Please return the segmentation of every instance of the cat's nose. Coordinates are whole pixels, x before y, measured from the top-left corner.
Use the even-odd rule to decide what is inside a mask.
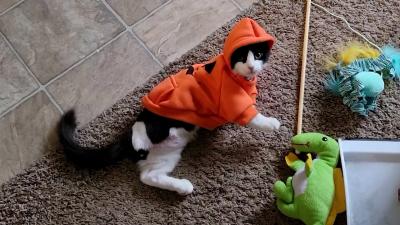
[[[254,67],[252,66],[248,66],[248,67],[252,74],[254,71]]]

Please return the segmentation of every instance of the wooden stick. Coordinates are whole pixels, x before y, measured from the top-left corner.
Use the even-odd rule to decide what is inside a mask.
[[[302,127],[303,109],[304,95],[305,77],[307,58],[308,41],[309,25],[310,18],[311,4],[311,0],[307,0],[306,7],[305,25],[304,32],[303,48],[302,53],[302,61],[300,79],[299,104],[298,102],[297,126],[297,132],[295,133],[300,134],[302,131]]]

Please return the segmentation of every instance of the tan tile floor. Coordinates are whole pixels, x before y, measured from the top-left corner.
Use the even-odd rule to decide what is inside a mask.
[[[85,124],[125,95],[136,86],[140,85],[149,77],[196,45],[208,35],[257,0],[85,0],[0,0],[0,185],[41,157],[51,145],[55,143],[54,130],[56,122],[63,112],[72,107],[77,108],[79,123]]]
[[[0,13],[4,12],[5,11],[18,2],[20,0],[1,0],[0,5]]]

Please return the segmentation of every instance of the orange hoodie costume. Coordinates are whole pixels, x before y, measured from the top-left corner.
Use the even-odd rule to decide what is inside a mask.
[[[210,130],[229,122],[237,123],[241,125],[245,125],[258,113],[254,105],[257,93],[256,84],[256,77],[250,81],[239,75],[234,74],[230,65],[230,59],[233,52],[240,47],[261,42],[267,42],[270,49],[275,41],[273,37],[267,33],[264,29],[253,20],[248,18],[244,18],[235,25],[229,34],[225,41],[223,53],[218,55],[212,60],[214,65],[210,73],[206,71],[205,64],[196,64],[189,68],[181,71],[174,75],[170,76],[164,80],[154,88],[142,100],[143,106],[150,111],[161,116],[193,124]]]

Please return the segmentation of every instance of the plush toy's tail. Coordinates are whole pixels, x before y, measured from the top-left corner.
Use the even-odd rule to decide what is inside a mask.
[[[387,58],[391,60],[393,66],[394,72],[394,78],[396,79],[400,79],[400,49],[397,49],[391,46],[384,46],[382,49],[383,53]]]

